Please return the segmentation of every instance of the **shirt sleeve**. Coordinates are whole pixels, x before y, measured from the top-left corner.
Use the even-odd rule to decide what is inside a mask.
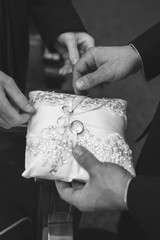
[[[31,16],[36,24],[37,27],[45,43],[48,47],[50,51],[52,51],[53,45],[53,43],[60,34],[66,32],[86,32],[86,31],[78,14],[72,4],[71,0],[30,0],[29,3],[29,11]]]

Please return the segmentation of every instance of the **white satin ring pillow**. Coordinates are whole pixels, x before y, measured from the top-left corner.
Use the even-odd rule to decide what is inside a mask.
[[[72,154],[72,149],[78,144],[83,146],[93,153],[98,160],[102,162],[110,162],[118,164],[128,170],[132,175],[136,175],[134,169],[132,162],[132,153],[128,145],[125,140],[125,129],[127,124],[126,111],[126,101],[120,99],[98,98],[92,98],[84,96],[75,95],[52,92],[44,91],[32,91],[30,94],[30,100],[36,109],[35,113],[29,121],[26,139],[25,170],[22,175],[27,178],[33,177],[53,180],[72,181],[73,179],[87,181],[89,177],[87,172],[77,163]]]

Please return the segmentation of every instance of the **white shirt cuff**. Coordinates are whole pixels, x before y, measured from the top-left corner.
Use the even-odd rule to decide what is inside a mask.
[[[129,44],[136,52],[139,57],[140,61],[141,61],[142,69],[140,71],[142,75],[143,78],[146,78],[145,75],[143,62],[140,54],[136,48],[133,44]]]
[[[128,210],[127,201],[127,197],[129,185],[132,179],[133,178],[130,178],[127,183],[124,196],[124,202]]]

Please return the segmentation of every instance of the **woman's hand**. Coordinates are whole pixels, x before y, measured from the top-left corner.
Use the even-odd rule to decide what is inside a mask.
[[[30,116],[34,111],[34,108],[32,107],[27,99],[20,90],[17,86],[13,79],[1,71],[0,72],[0,126],[7,129],[24,124],[25,123],[29,120]],[[20,109],[22,113],[19,112]]]
[[[67,33],[63,33],[58,37],[57,42],[55,45],[55,47],[62,56],[64,60],[64,65],[59,71],[60,74],[65,75],[72,72],[72,66],[75,65],[81,56],[81,55],[85,53],[89,48],[94,47],[94,39],[88,34],[84,32],[65,32]]]

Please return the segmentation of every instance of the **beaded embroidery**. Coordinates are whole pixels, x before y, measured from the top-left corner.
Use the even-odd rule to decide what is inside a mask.
[[[58,128],[55,126],[50,126],[49,128],[45,129],[38,135],[29,134],[27,138],[27,142],[26,149],[29,154],[34,152],[34,156],[38,156],[39,154],[43,156],[43,166],[49,163],[51,166],[51,173],[54,174],[58,169],[61,166],[69,161],[69,158],[72,154],[72,149],[75,143],[72,137],[72,134],[68,134],[64,135],[64,128]],[[102,162],[108,162],[115,163],[123,167],[133,174],[132,169],[133,168],[132,161],[132,152],[129,147],[124,140],[119,134],[115,133],[110,134],[105,140],[100,139],[95,136],[87,129],[85,129],[82,134],[77,137],[77,144],[82,145],[94,154],[97,159]]]
[[[119,116],[124,117],[125,121],[127,121],[126,114],[126,108],[124,104],[118,99],[113,99],[101,98],[103,99],[95,98],[93,99],[88,97],[84,98],[84,99],[76,108],[85,111],[94,110],[92,109],[100,108],[104,109],[117,116]],[[53,91],[51,92],[47,91],[45,92],[39,91],[38,90],[36,95],[32,95],[32,91],[30,94],[31,103],[36,107],[37,107],[41,104],[51,106],[56,106],[61,105],[70,106],[74,104],[75,100],[78,97],[75,95],[63,94],[57,93]]]
[[[42,133],[36,135],[32,134],[27,135],[26,146],[26,152],[27,154],[34,153],[34,156],[42,155],[43,157],[43,166],[44,166],[49,163],[51,166],[52,171],[56,172],[58,170],[58,166],[61,166],[66,163],[66,157],[70,157],[72,152],[73,143],[72,142],[69,138],[69,136],[63,136],[64,132],[64,128],[58,128],[54,126],[50,126],[49,128],[43,130]]]
[[[88,97],[52,92],[35,91],[30,93],[30,100],[31,102],[37,110],[33,116],[33,126],[31,118],[26,139],[26,169],[22,176],[29,177],[43,177],[47,179],[56,179],[56,177],[70,181],[74,178],[83,180],[87,179],[87,172],[77,164],[72,155],[72,151],[76,144],[83,146],[91,152],[100,162],[109,162],[117,164],[123,167],[133,175],[135,175],[134,168],[132,161],[132,152],[123,137],[123,129],[126,125],[127,121],[126,114],[126,102],[120,99],[96,98],[93,99]],[[50,117],[47,119],[47,115],[43,118],[43,112],[48,113]],[[89,113],[95,110],[95,115]],[[41,116],[43,120],[39,121],[39,116]],[[35,130],[36,134],[32,134]],[[101,119],[101,114],[104,119]]]

